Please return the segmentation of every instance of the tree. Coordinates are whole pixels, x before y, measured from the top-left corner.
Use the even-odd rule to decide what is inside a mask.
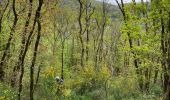
[[[1,59],[0,66],[0,79],[2,82],[5,74],[4,69],[4,67],[5,63],[7,59],[6,60],[8,53],[9,55],[9,51],[13,37],[13,35],[15,31],[16,26],[18,21],[18,16],[16,12],[15,6],[16,2],[17,1],[13,0],[12,4],[12,8],[14,16],[14,19],[10,34],[8,40],[3,54]]]

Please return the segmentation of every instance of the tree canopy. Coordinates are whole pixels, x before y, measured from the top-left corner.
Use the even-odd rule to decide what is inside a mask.
[[[170,100],[170,0],[131,0],[129,3],[124,0],[114,0],[115,4],[109,3],[108,0],[0,0],[0,100],[28,100],[26,99],[37,100],[42,99],[53,100]]]

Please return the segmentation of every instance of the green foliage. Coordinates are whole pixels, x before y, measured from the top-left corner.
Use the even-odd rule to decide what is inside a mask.
[[[124,4],[125,19],[124,19],[118,6],[94,0],[80,0],[82,4],[82,14],[80,14],[79,4],[78,0],[44,0],[43,6],[40,15],[40,22],[42,26],[40,42],[38,48],[37,56],[36,60],[32,60],[38,29],[36,24],[24,61],[24,74],[22,82],[23,87],[22,92],[22,99],[29,99],[30,77],[30,67],[33,61],[35,61],[34,72],[34,100],[56,100],[118,100],[153,100],[162,99],[163,93],[163,81],[164,83],[163,77],[166,71],[166,67],[162,64],[168,65],[168,45],[167,47],[169,36],[168,24],[169,16],[168,14],[169,10],[169,0],[153,0],[148,3],[143,4],[139,3],[136,4],[132,3]],[[5,73],[5,82],[0,84],[0,100],[13,100],[17,99],[18,83],[16,81],[16,87],[11,87],[9,86],[13,73],[14,75],[13,69],[22,59],[20,58],[21,46],[24,41],[22,41],[23,37],[27,37],[24,40],[26,41],[31,31],[38,2],[38,0],[34,0],[31,18],[28,27],[24,27],[27,18],[26,17],[29,10],[29,3],[24,0],[16,0],[16,11],[18,14],[18,22],[15,30],[10,30],[13,23],[13,12],[11,9],[12,0],[9,0],[10,4],[2,19],[2,30],[0,33],[0,58],[2,58],[5,51],[6,44],[10,38],[10,32],[13,31],[14,35],[12,35],[11,45],[6,55],[3,68]],[[62,77],[63,75],[64,83],[59,85],[55,78],[56,76]],[[17,81],[21,73],[21,69],[16,71],[17,75]],[[38,82],[36,79],[38,75],[38,68],[41,68],[39,75]],[[29,28],[26,33],[22,34],[25,28]],[[81,16],[81,26],[78,19]],[[162,49],[163,47],[167,51],[164,53]],[[80,33],[80,27],[82,27],[82,33]],[[82,66],[82,62],[81,59],[83,59],[84,66]],[[80,36],[82,36],[82,41],[80,41]],[[164,34],[162,28],[164,28]]]
[[[9,86],[4,84],[0,82],[0,100],[15,100],[17,98],[17,94],[16,91]]]

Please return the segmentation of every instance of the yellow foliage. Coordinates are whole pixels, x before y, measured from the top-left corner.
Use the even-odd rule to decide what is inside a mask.
[[[105,66],[101,68],[101,74],[103,78],[108,78],[110,76],[110,72],[108,68],[108,67]]]
[[[70,89],[66,89],[63,91],[63,95],[66,97],[70,96],[71,94],[71,90]]]
[[[5,100],[5,96],[0,96],[0,100]]]
[[[44,71],[44,74],[46,78],[50,76],[51,77],[55,77],[55,69],[52,67],[50,67]]]

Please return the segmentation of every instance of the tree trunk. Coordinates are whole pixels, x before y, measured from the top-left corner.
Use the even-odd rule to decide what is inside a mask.
[[[16,79],[18,71],[20,70],[20,66],[23,66],[22,62],[23,64],[22,59],[23,59],[22,56],[24,51],[26,36],[26,34],[28,30],[28,25],[29,27],[30,20],[32,13],[32,4],[33,0],[30,0],[29,5],[29,11],[26,22],[25,23],[24,30],[22,34],[22,39],[21,52],[20,50],[18,61],[16,66],[14,66],[12,79],[11,80],[11,86],[14,87],[16,83]]]
[[[81,45],[81,66],[84,67],[84,47],[83,34],[82,22],[81,18],[82,20],[83,8],[83,4],[81,0],[78,0],[80,8],[79,9],[79,15],[78,19],[80,31],[79,29],[79,37]]]
[[[167,49],[168,53],[168,57],[167,60],[168,66],[165,73],[166,73],[166,76],[163,76],[168,80],[164,80],[166,84],[164,84],[165,86],[164,85],[165,89],[164,88],[165,92],[165,100],[170,100],[170,12],[168,12],[169,19],[168,20],[168,37],[169,35],[168,42],[168,51]]]
[[[62,66],[61,67],[61,79],[65,80],[64,79],[64,48],[65,40],[65,36],[63,41],[62,39],[62,46],[61,59]]]
[[[29,35],[27,39],[25,44],[24,51],[21,58],[22,58],[21,61],[20,65],[21,71],[19,78],[19,84],[18,95],[18,99],[20,100],[21,98],[22,85],[22,81],[24,73],[24,65],[25,59],[29,46],[31,42],[32,41],[30,41],[35,28],[36,22],[39,23],[37,21],[39,20],[41,8],[42,6],[43,0],[39,0],[39,5],[36,11],[35,17],[34,20],[32,30],[31,30]]]
[[[16,4],[15,0],[13,0],[12,7],[14,16],[14,20],[13,25],[11,29],[10,35],[8,39],[8,41],[6,45],[6,47],[4,51],[3,55],[1,59],[0,66],[0,81],[3,81],[4,79],[5,72],[4,71],[4,66],[6,59],[6,58],[9,53],[9,51],[13,37],[14,32],[17,24],[18,19],[18,15],[17,15],[15,7],[15,2]]]
[[[32,63],[30,67],[30,100],[33,100],[34,96],[33,98],[34,88],[34,68],[36,61],[38,49],[39,44],[41,35],[41,28],[40,17],[40,13],[43,2],[43,0],[39,0],[39,7],[38,7],[36,19],[38,19],[36,21],[38,25],[38,31],[37,38],[35,44],[33,56]]]

